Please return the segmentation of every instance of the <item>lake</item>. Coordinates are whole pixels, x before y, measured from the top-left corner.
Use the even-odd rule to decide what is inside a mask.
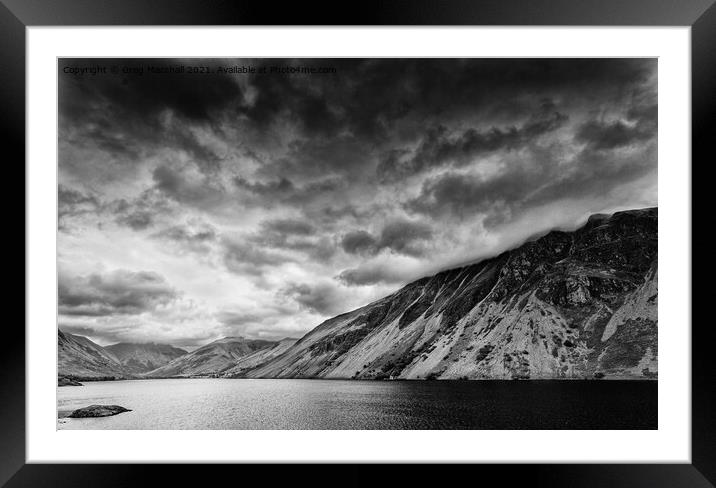
[[[88,382],[80,387],[58,387],[58,429],[216,429],[231,430],[266,429],[596,429],[657,429],[657,381],[384,381],[272,379],[161,379],[148,380]],[[93,404],[116,404],[133,410],[112,417],[79,419],[66,418],[72,410]]]

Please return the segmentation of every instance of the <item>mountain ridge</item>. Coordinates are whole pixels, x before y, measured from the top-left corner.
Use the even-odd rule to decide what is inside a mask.
[[[147,377],[174,377],[218,374],[234,367],[239,360],[257,351],[274,346],[276,342],[259,339],[248,339],[238,336],[218,339],[195,350],[179,357],[160,367],[143,374]]]
[[[304,377],[388,379],[507,379],[615,377],[649,379],[657,376],[657,207],[591,216],[583,226],[572,232],[553,230],[537,239],[487,259],[416,280],[385,298],[322,322],[281,355],[243,374],[248,377]]]
[[[148,343],[119,343],[106,346],[104,349],[114,354],[125,369],[130,372],[135,374],[139,374],[148,372],[158,368],[187,353],[187,351],[168,344],[160,344],[153,342]]]

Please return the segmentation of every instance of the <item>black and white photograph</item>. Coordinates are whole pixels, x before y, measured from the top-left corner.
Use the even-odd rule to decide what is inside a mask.
[[[57,348],[57,430],[486,430],[490,429],[657,430],[658,325],[657,58],[58,58],[57,317]]]

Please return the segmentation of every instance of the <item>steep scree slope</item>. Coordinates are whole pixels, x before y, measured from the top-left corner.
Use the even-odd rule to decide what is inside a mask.
[[[606,377],[655,378],[657,374],[657,239],[658,209],[652,208],[592,216],[583,227],[573,232],[556,231],[493,258],[417,280],[389,296],[361,308],[325,321],[281,354],[257,366],[233,371],[239,376],[272,378],[315,377],[333,378],[476,379],[597,378]]]

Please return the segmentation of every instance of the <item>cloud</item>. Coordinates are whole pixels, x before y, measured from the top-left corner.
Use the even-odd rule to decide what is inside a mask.
[[[169,344],[180,347],[195,347],[216,339],[222,336],[221,324],[217,322],[211,311],[205,306],[192,299],[182,295],[166,303],[159,304],[155,307],[138,314],[120,314],[97,316],[75,315],[59,315],[59,326],[61,330],[89,337],[103,345],[120,342],[141,343],[153,342]]]
[[[70,276],[65,273],[60,273],[58,294],[59,300],[59,312],[64,315],[95,316],[134,315],[155,309],[157,306],[166,304],[178,297],[178,292],[168,284],[164,277],[155,272],[145,271],[136,272],[119,269],[114,271],[105,273],[95,273],[85,276]]]
[[[401,254],[412,256],[418,256],[424,254],[426,241],[430,240],[433,236],[433,229],[427,224],[421,222],[402,219],[395,219],[384,226],[379,236],[375,237],[365,230],[352,231],[345,234],[340,242],[344,251],[350,254],[367,255],[374,255],[385,249]]]
[[[150,66],[160,69],[183,65],[184,61],[156,59],[86,59],[78,60],[60,59],[59,64],[59,156],[63,177],[95,184],[111,179],[115,180],[141,176],[141,170],[145,162],[168,152],[182,155],[204,173],[215,175],[227,153],[214,144],[216,134],[222,134],[220,120],[243,99],[241,88],[232,77],[208,74],[202,77],[201,83],[185,73],[168,73],[152,74],[147,71]],[[108,74],[94,76],[78,76],[65,74],[63,70],[80,64],[105,66]],[[108,69],[115,65],[134,73],[110,74]]]
[[[326,260],[331,258],[337,249],[330,235],[320,235],[318,230],[314,225],[302,220],[280,218],[278,219],[269,219],[261,222],[258,230],[247,237],[248,241],[259,247],[287,251],[293,251],[315,260]]]
[[[344,312],[391,292],[408,281],[512,246],[552,226],[569,226],[590,212],[657,204],[657,59],[362,59],[60,60],[60,67],[91,64],[146,68],[142,75],[74,76],[59,72],[59,219],[58,258],[67,271],[62,283],[65,298],[80,300],[74,305],[63,304],[62,324],[94,331],[106,339],[147,338],[198,342],[237,332],[253,337],[297,336],[315,326],[319,315]],[[177,297],[123,305],[104,297],[87,281],[93,269],[151,270],[169,278]],[[324,75],[208,75],[199,81],[186,74],[149,74],[148,64],[164,68],[177,65],[332,66],[336,72]]]
[[[578,142],[587,144],[591,150],[608,150],[638,144],[655,138],[657,128],[655,107],[641,108],[642,112],[630,111],[629,115],[637,117],[607,121],[599,120],[590,120],[582,124],[576,131],[575,138]]]
[[[239,312],[223,311],[216,315],[218,319],[223,324],[234,327],[237,326],[245,326],[261,322],[266,317],[256,313],[246,312]]]
[[[336,284],[330,281],[325,281],[313,284],[299,283],[290,284],[279,291],[279,295],[293,300],[302,308],[308,311],[313,312],[322,316],[329,316],[334,315],[348,311],[345,304],[347,299],[348,291],[343,289]]]
[[[423,254],[423,250],[422,244],[433,236],[433,230],[429,225],[419,222],[400,219],[389,223],[382,229],[379,242],[379,247],[390,249],[397,253],[414,256]]]
[[[156,188],[168,197],[178,202],[201,206],[206,205],[215,200],[216,202],[218,195],[224,191],[206,177],[192,178],[190,174],[186,174],[185,170],[171,167],[167,165],[160,165],[153,170],[152,177]]]
[[[157,116],[167,109],[190,120],[210,122],[215,111],[221,109],[241,96],[241,90],[238,84],[230,77],[214,74],[205,74],[200,84],[193,77],[181,72],[168,72],[171,67],[180,67],[185,63],[181,60],[159,59],[85,59],[79,60],[59,59],[60,73],[66,67],[71,67],[78,64],[87,65],[120,66],[135,73],[91,76],[60,76],[60,89],[63,95],[60,100],[61,112],[75,122],[86,120],[87,106],[101,105],[112,110],[119,117],[129,117],[140,121],[152,115]],[[153,76],[148,72],[149,66],[165,71]],[[140,69],[145,70],[140,74],[136,71]]]
[[[144,191],[134,198],[121,198],[109,200],[101,200],[98,196],[71,189],[61,184],[58,187],[58,210],[59,230],[65,231],[82,223],[87,224],[87,217],[93,217],[96,224],[102,225],[111,220],[118,225],[129,228],[135,231],[142,231],[154,226],[161,219],[170,217],[175,210],[164,195],[152,189]]]
[[[295,306],[287,307],[268,306],[259,310],[241,311],[223,310],[217,314],[217,318],[221,324],[222,336],[239,336],[275,340],[280,340],[288,337],[299,338],[303,335],[301,328],[296,326],[296,321],[287,321],[286,317],[295,317],[300,314],[306,314]],[[311,311],[312,322],[317,320]]]
[[[280,175],[302,181],[309,180],[324,179],[328,176],[333,176],[337,181],[346,176],[361,176],[373,159],[371,145],[353,135],[337,135],[329,138],[311,137],[303,139],[294,139],[289,143],[286,154],[275,159],[272,163],[261,168],[258,174],[270,176]]]
[[[339,178],[333,177],[328,177],[309,182],[299,186],[285,177],[266,181],[249,181],[242,177],[234,177],[233,182],[239,193],[238,198],[246,206],[271,208],[282,205],[294,205],[307,204],[320,199],[337,195],[338,191],[347,186],[345,182]]]
[[[354,268],[344,270],[335,278],[340,282],[347,286],[395,285],[403,284],[416,279],[423,275],[423,271],[419,265],[417,267],[415,262],[407,262],[403,260],[390,260],[380,259],[366,262]]]
[[[273,233],[283,235],[297,235],[306,236],[313,235],[316,230],[313,225],[307,222],[291,219],[272,219],[261,222],[261,225],[264,232]]]
[[[488,211],[495,206],[497,202],[519,202],[532,187],[532,180],[523,169],[514,169],[493,178],[477,175],[449,172],[428,180],[423,183],[419,196],[406,202],[405,206],[409,211],[439,217],[465,218],[472,214]]]
[[[240,238],[223,237],[221,241],[223,262],[228,270],[234,273],[241,274],[246,274],[252,276],[261,276],[267,268],[276,267],[292,260],[287,256],[277,252],[269,251],[265,250],[251,242]]]
[[[364,230],[358,230],[346,233],[341,240],[341,245],[344,251],[350,254],[375,254],[379,249],[379,245],[377,239],[370,233]]]
[[[60,216],[70,213],[84,210],[83,207],[86,209],[94,209],[99,206],[99,200],[94,196],[85,194],[81,192],[59,184],[58,189],[58,194],[59,212]]]
[[[67,222],[79,216],[95,213],[100,209],[101,203],[96,196],[87,194],[73,189],[60,184],[58,187],[58,226],[60,230],[66,230]]]
[[[163,193],[154,189],[150,189],[141,192],[137,197],[128,199],[122,198],[106,203],[102,206],[102,211],[111,214],[115,222],[120,225],[128,227],[134,231],[142,231],[154,226],[163,218],[170,218],[174,212],[172,204]]]
[[[531,158],[505,165],[500,173],[488,176],[469,173],[448,172],[426,180],[423,184],[418,195],[404,202],[404,206],[408,211],[437,218],[446,218],[459,220],[484,218],[483,225],[492,226],[516,219],[528,209],[570,199],[588,199],[600,196],[606,198],[608,189],[615,189],[636,181],[655,170],[656,148],[653,140],[634,151],[624,151],[617,148],[608,151],[598,150],[588,147],[577,153],[567,161],[561,161],[554,148],[544,151],[535,151]]]
[[[169,243],[178,249],[183,252],[192,252],[200,254],[207,254],[212,248],[212,244],[218,240],[217,230],[211,225],[201,221],[193,221],[183,225],[176,225],[165,228],[153,234],[152,237]]]
[[[483,155],[500,151],[512,151],[533,143],[541,137],[562,127],[567,120],[567,116],[557,111],[552,100],[543,100],[538,113],[532,116],[519,127],[513,126],[503,128],[494,126],[488,130],[482,131],[471,128],[454,135],[443,125],[429,130],[413,153],[406,150],[390,150],[377,168],[378,175],[381,180],[395,181],[428,170],[448,165],[460,167],[475,162],[475,159]]]

